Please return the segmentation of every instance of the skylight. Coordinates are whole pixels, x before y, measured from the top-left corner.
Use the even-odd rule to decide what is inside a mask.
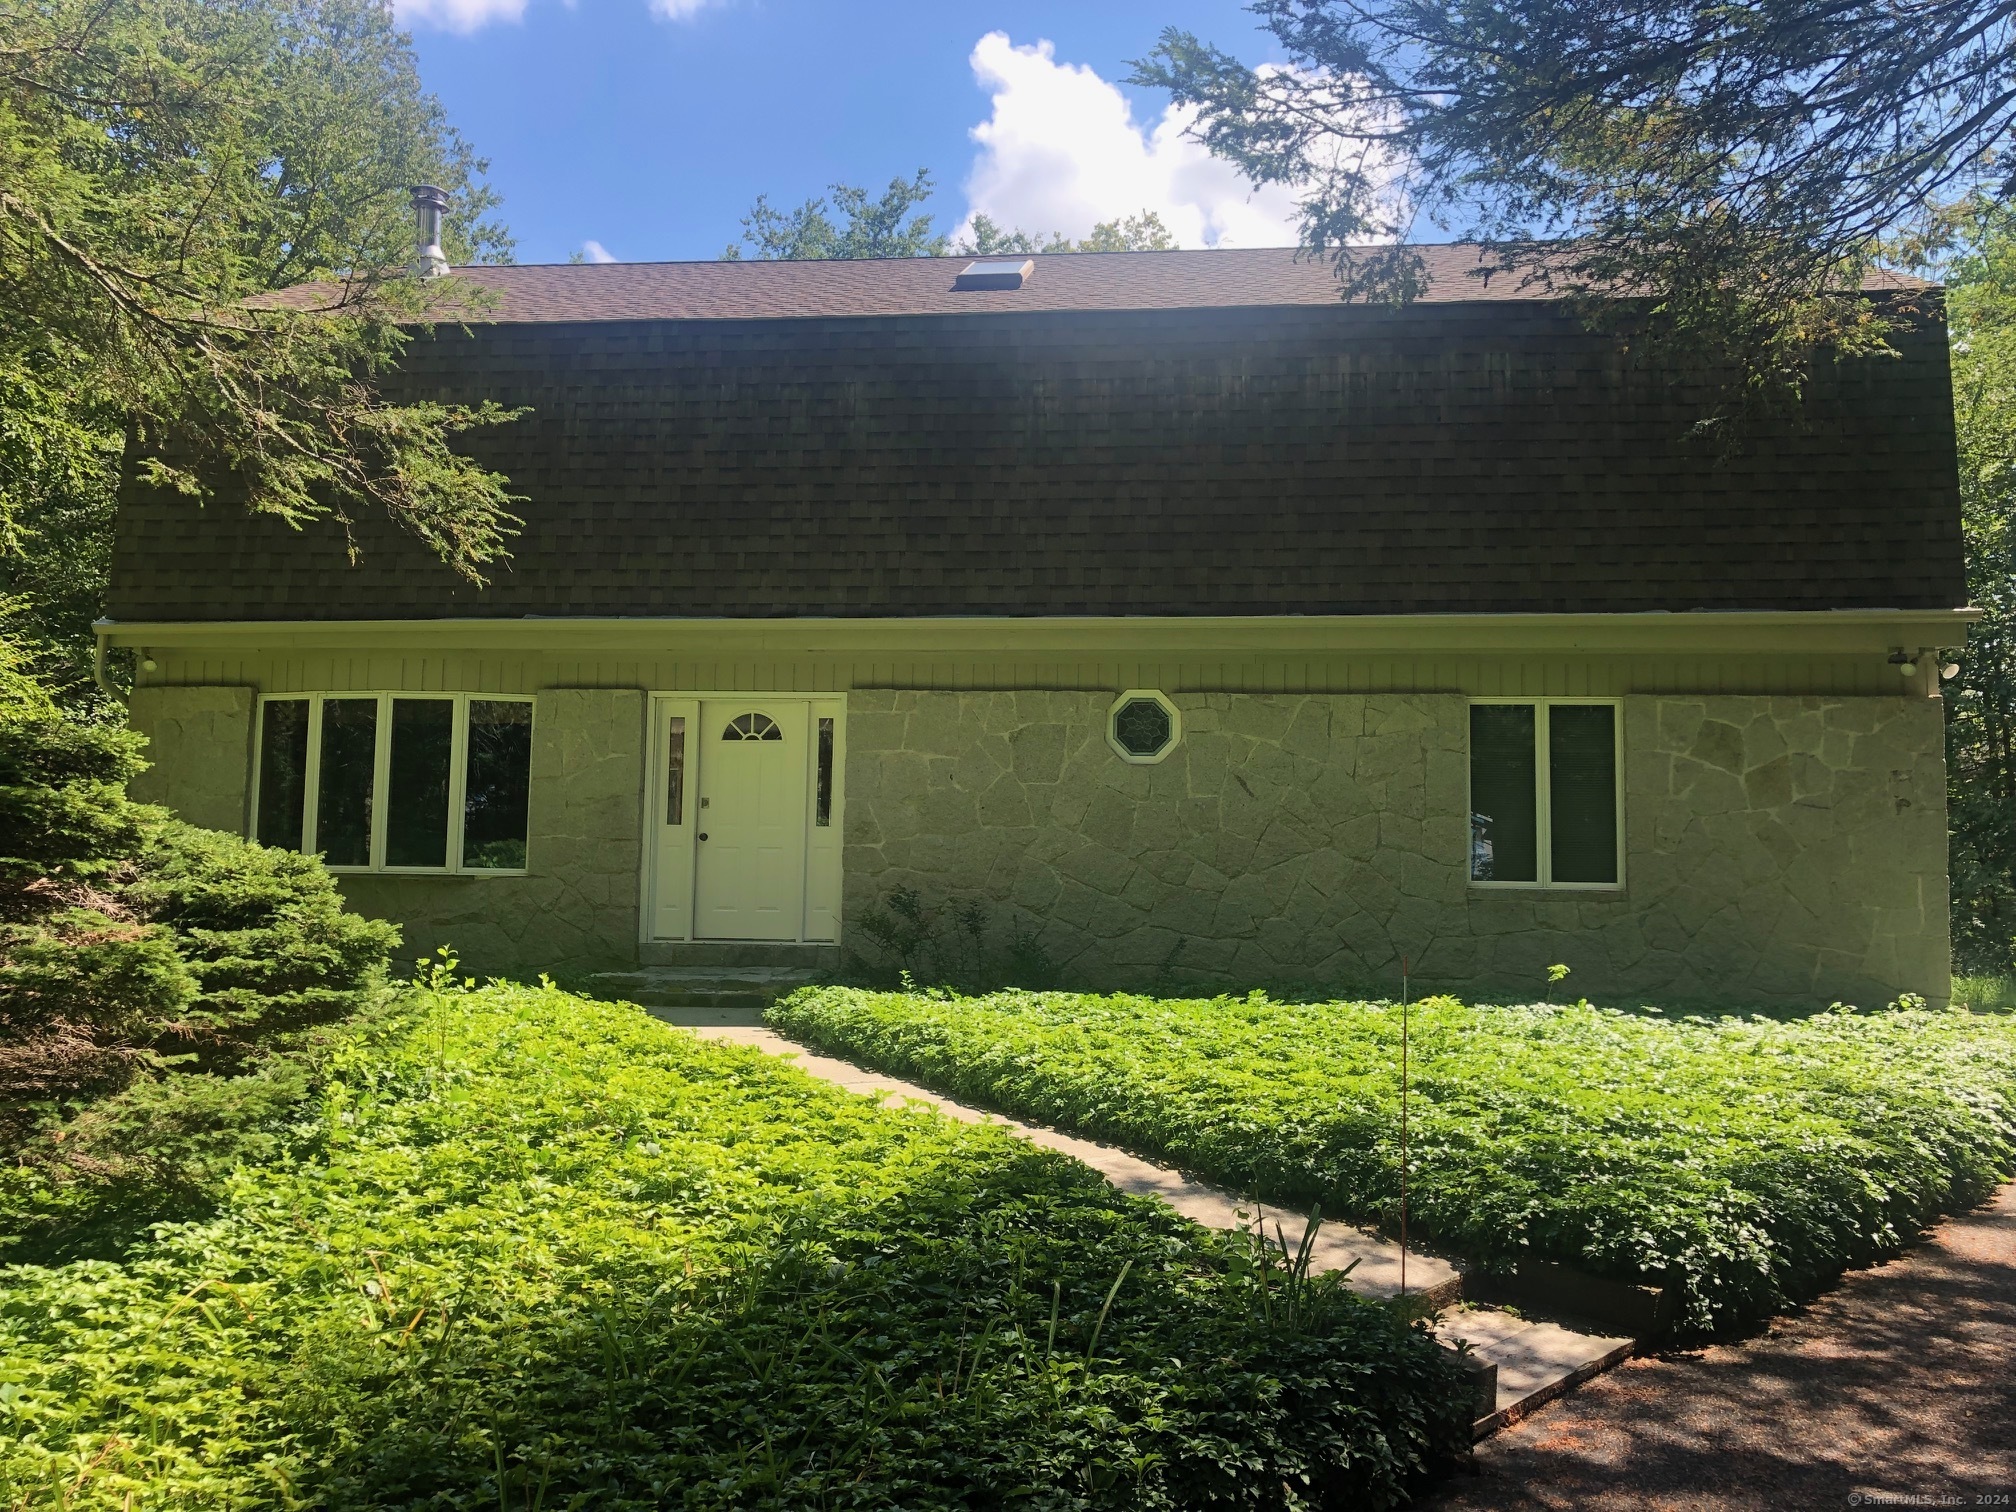
[[[1033,271],[1034,265],[1033,258],[1016,259],[980,259],[969,264],[955,276],[954,290],[1018,290]]]

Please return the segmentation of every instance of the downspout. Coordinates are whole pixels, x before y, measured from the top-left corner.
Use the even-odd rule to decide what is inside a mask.
[[[111,622],[103,619],[94,622],[94,635],[93,682],[102,693],[121,707],[127,707],[128,699],[109,680],[106,670],[106,655]]]

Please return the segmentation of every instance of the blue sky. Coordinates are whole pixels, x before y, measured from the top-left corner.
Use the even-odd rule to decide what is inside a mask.
[[[837,180],[874,186],[928,166],[940,188],[931,208],[948,231],[977,209],[1036,233],[1084,234],[1094,220],[1154,207],[1187,246],[1292,244],[1292,196],[1278,189],[1257,193],[1183,137],[1159,94],[1118,88],[1127,60],[1147,53],[1163,25],[1184,26],[1256,63],[1274,56],[1249,14],[1228,0],[1082,0],[935,4],[888,0],[397,0],[399,19],[413,31],[425,81],[491,166],[522,261],[562,261],[579,248],[625,261],[715,257],[734,236],[757,193],[791,207]]]

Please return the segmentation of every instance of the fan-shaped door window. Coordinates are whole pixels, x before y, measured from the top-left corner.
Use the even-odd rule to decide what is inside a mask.
[[[783,735],[777,723],[767,715],[759,712],[750,712],[735,717],[724,727],[722,739],[731,741],[743,740],[782,741]]]

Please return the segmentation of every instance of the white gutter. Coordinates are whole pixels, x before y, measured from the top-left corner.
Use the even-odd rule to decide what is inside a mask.
[[[1185,653],[1268,655],[1287,651],[1336,654],[1633,654],[1686,651],[1757,655],[1889,653],[1895,649],[1961,646],[1980,610],[1969,608],[1921,610],[1720,611],[1552,614],[1061,616],[871,618],[477,617],[389,620],[99,622],[101,636],[118,646],[191,646],[270,651],[285,649],[496,650],[557,654],[609,650],[835,655]]]

